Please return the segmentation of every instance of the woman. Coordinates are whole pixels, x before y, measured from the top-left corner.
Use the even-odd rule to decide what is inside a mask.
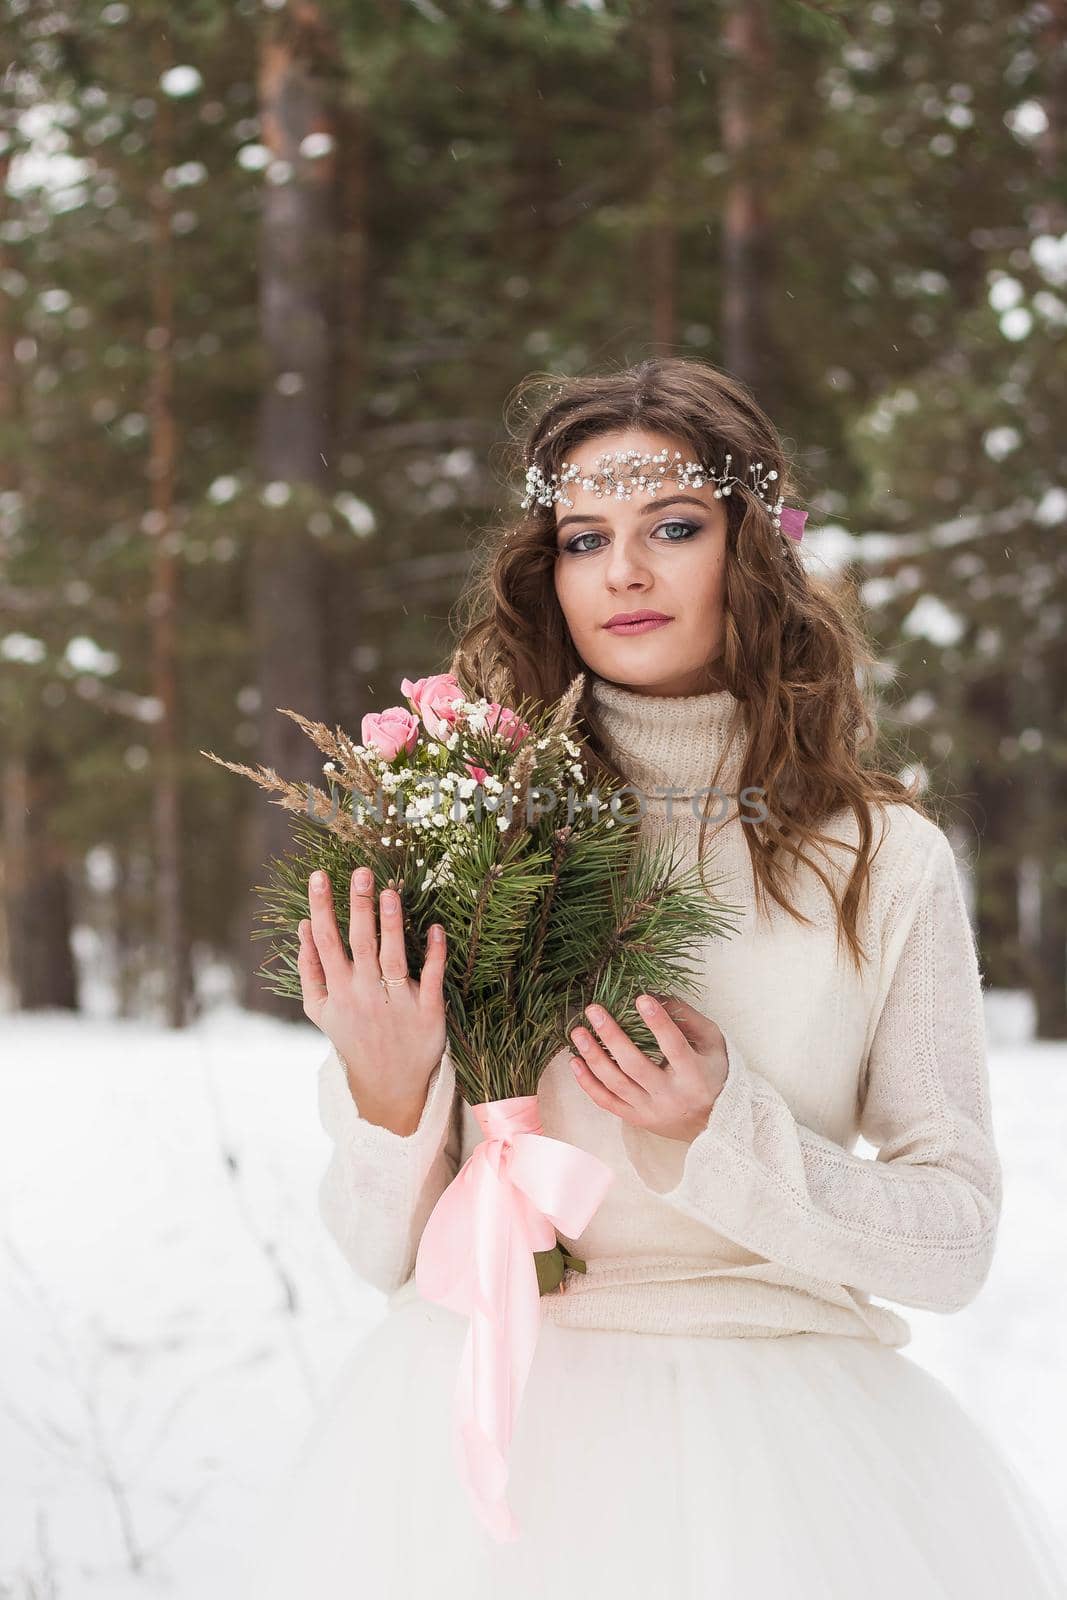
[[[950,1313],[973,1302],[989,1272],[1001,1207],[1001,1172],[991,1124],[979,971],[950,843],[906,786],[863,759],[873,731],[856,679],[869,654],[835,596],[805,573],[796,543],[804,515],[783,506],[788,467],[774,427],[742,386],[702,363],[659,359],[627,371],[562,382],[526,432],[524,513],[501,531],[452,669],[472,692],[553,700],[584,669],[587,752],[594,766],[634,785],[649,838],[669,828],[720,898],[744,910],[739,932],[702,949],[703,1005],[646,995],[658,1058],[639,1052],[618,1018],[593,1013],[545,1069],[538,1095],[544,1132],[597,1154],[616,1176],[583,1236],[561,1241],[588,1264],[544,1299],[540,1336],[511,1447],[508,1498],[523,1532],[513,1544],[491,1540],[468,1505],[451,1451],[451,1406],[466,1320],[417,1296],[412,1275],[420,1234],[438,1198],[482,1135],[444,1048],[443,949],[429,946],[420,982],[408,976],[398,913],[353,882],[350,962],[331,909],[313,886],[300,966],[306,1012],[332,1040],[320,1077],[320,1112],[334,1147],[321,1189],[322,1216],[357,1275],[390,1295],[386,1317],[354,1350],[271,1516],[253,1592],[268,1597],[428,1596],[730,1596],[732,1600],[973,1600],[1067,1596],[1049,1527],[999,1448],[938,1380],[901,1352],[910,1328],[883,1300]],[[878,1150],[877,1161],[851,1153],[859,1133]]]

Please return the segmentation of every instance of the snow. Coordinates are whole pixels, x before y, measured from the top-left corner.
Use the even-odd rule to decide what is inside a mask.
[[[0,1329],[0,1495],[0,1593],[68,1600],[125,1600],[163,1593],[178,1600],[219,1600],[230,1594],[260,1500],[281,1474],[353,1343],[385,1313],[384,1296],[355,1279],[317,1216],[317,1188],[329,1147],[318,1121],[315,1089],[324,1036],[304,1022],[288,1024],[221,1006],[186,1031],[58,1012],[4,1017],[0,1159],[5,1314]],[[1005,1171],[1005,1206],[996,1261],[979,1299],[952,1317],[905,1310],[914,1334],[907,1353],[941,1378],[993,1435],[1060,1528],[1067,1527],[1067,1399],[1060,1339],[1067,1309],[1063,1168],[1057,1159],[1067,1103],[1067,1046],[1032,1042],[1024,997],[988,996],[994,1112]]]

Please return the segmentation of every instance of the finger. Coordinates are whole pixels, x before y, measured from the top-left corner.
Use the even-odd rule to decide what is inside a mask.
[[[587,1067],[613,1095],[635,1110],[642,1102],[647,1103],[648,1091],[610,1058],[607,1052],[587,1030],[579,1028],[572,1031],[572,1040]]]
[[[391,980],[409,977],[404,938],[402,909],[400,895],[394,890],[385,887],[380,894],[381,927],[380,970],[383,977]]]
[[[634,1117],[634,1109],[627,1101],[623,1100],[606,1087],[584,1060],[579,1057],[571,1057],[571,1066],[578,1083],[594,1102],[607,1111],[627,1121],[632,1121]]]
[[[310,921],[304,919],[298,925],[299,946],[297,965],[301,986],[303,1009],[310,1020],[316,1020],[318,1013],[328,997],[328,989],[323,968],[314,943]]]
[[[326,873],[314,872],[309,879],[309,899],[313,937],[318,957],[323,969],[329,991],[339,990],[348,981],[351,969],[338,931],[333,902],[333,892]]]
[[[659,1002],[668,1020],[673,1022],[693,1049],[699,1051],[715,1045],[718,1041],[718,1028],[716,1024],[682,997],[659,994],[652,994],[651,999]]]
[[[352,875],[350,890],[349,942],[355,980],[363,987],[379,986],[382,974],[379,962],[379,946],[375,902],[375,889],[373,875],[369,868],[358,868]]]
[[[654,1093],[662,1075],[661,1069],[653,1064],[628,1035],[618,1022],[602,1007],[591,1005],[585,1008],[585,1014],[605,1048],[623,1070],[648,1094]]]
[[[675,997],[666,997],[666,1004],[647,994],[637,996],[636,1003],[641,1015],[663,1050],[668,1068],[677,1068],[689,1060],[695,1049],[693,1039],[700,1036],[695,1023],[680,1009],[678,1013],[684,1028],[667,1009],[668,1004],[672,1010],[686,1006]],[[690,1007],[692,1017],[708,1022]]]
[[[427,951],[419,979],[420,1001],[435,1009],[444,1004],[443,985],[447,962],[447,942],[444,928],[439,924],[434,924],[428,932]],[[435,938],[435,930],[440,934]]]

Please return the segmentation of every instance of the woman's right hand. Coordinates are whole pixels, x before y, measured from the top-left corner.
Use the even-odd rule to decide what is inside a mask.
[[[298,965],[305,1015],[328,1036],[345,1066],[350,1088],[362,1118],[407,1133],[414,1131],[424,1107],[430,1079],[446,1048],[444,985],[446,946],[443,928],[438,939],[430,935],[419,981],[408,975],[400,900],[394,891],[382,890],[380,955],[375,916],[373,874],[365,867],[354,872],[350,886],[349,961],[338,929],[327,875],[313,872],[309,880],[310,923],[301,920]],[[382,977],[407,981],[382,986]]]

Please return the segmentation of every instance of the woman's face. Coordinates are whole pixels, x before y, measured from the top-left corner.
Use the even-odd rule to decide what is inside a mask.
[[[572,481],[565,489],[574,506],[555,502],[556,540],[555,591],[575,648],[588,668],[604,679],[650,695],[687,695],[722,686],[713,664],[723,648],[723,603],[727,518],[723,500],[714,498],[714,484],[685,489],[669,477],[625,499],[597,495]],[[633,450],[643,453],[681,450],[683,463],[693,452],[665,434],[625,429],[586,440],[566,457],[591,475],[600,454]],[[615,615],[654,610],[670,620],[636,633],[606,626]]]

